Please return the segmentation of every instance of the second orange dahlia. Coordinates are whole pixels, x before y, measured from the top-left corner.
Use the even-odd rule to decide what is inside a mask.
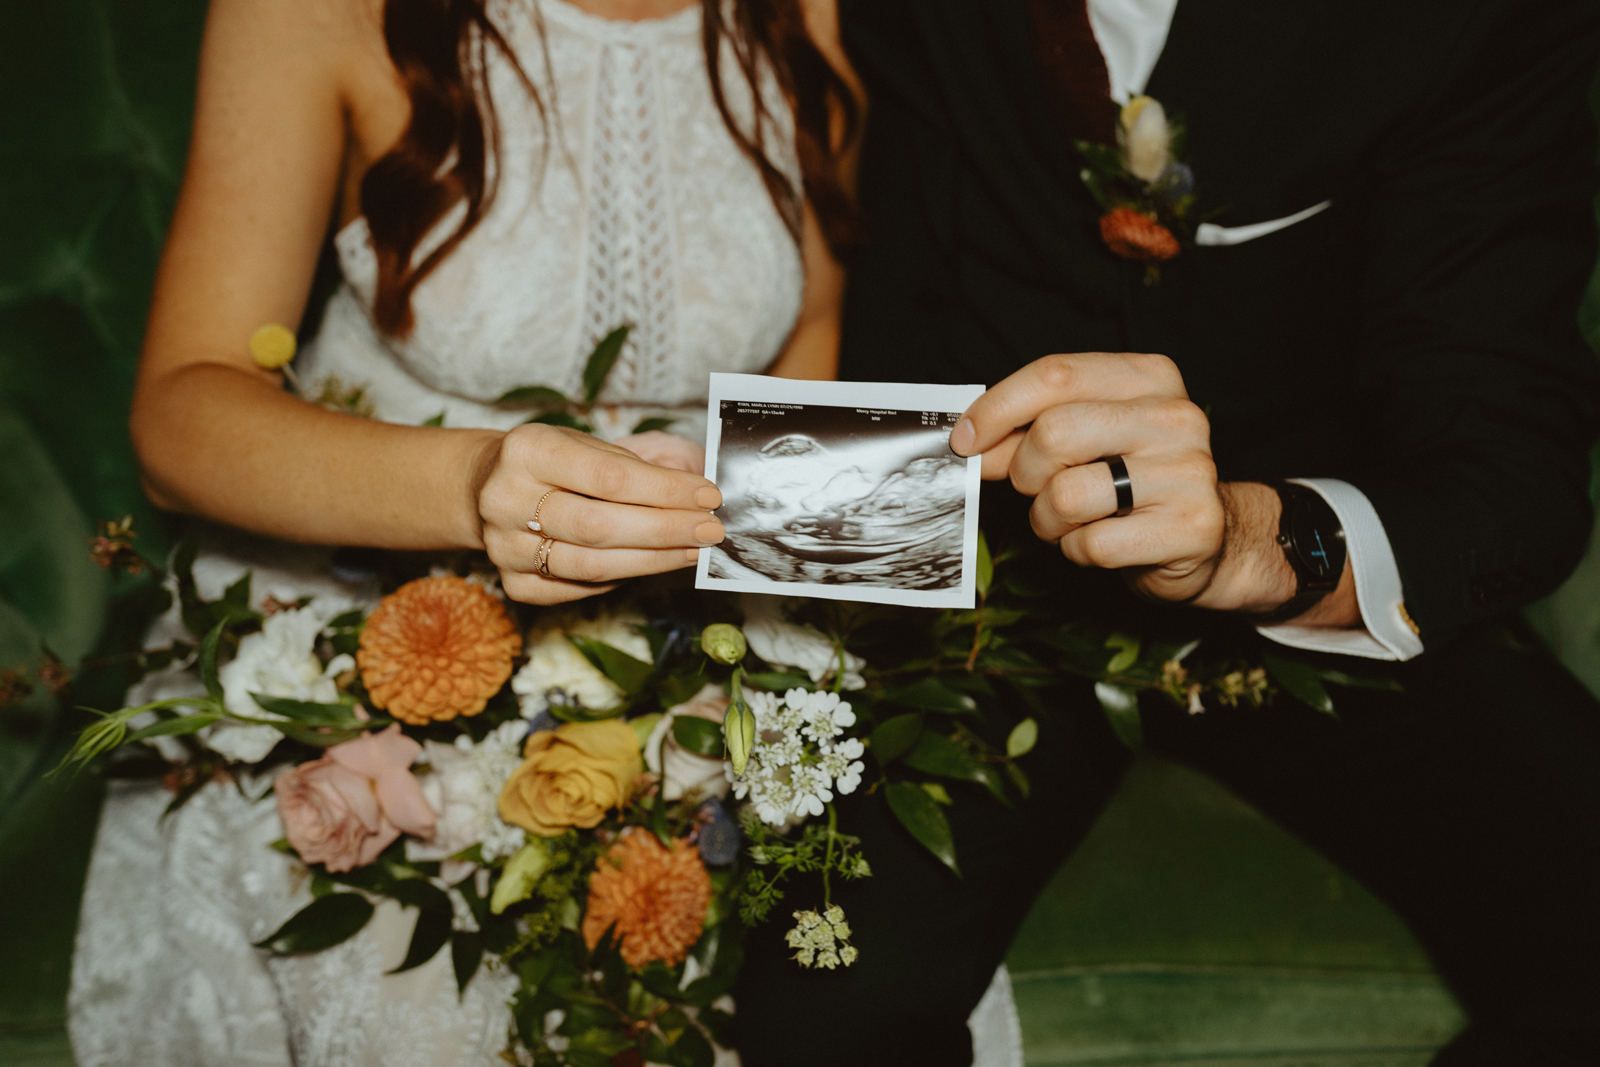
[[[622,957],[629,966],[638,969],[657,959],[672,967],[682,962],[701,935],[711,894],[711,882],[696,848],[684,839],[674,841],[670,849],[662,845],[653,833],[635,828],[625,833],[598,862],[590,881],[588,904],[582,926],[583,937],[591,949],[613,925]]]
[[[521,637],[503,605],[478,584],[456,576],[436,576],[411,581],[385,598],[367,619],[356,658],[372,704],[413,725],[477,714],[510,677],[513,659],[521,647]]]

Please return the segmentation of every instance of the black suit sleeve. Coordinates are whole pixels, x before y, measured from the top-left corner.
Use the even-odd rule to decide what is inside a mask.
[[[1577,310],[1595,262],[1595,129],[1585,98],[1600,55],[1600,3],[1523,3],[1480,3],[1435,95],[1386,138],[1374,163],[1365,275],[1361,398],[1371,405],[1379,447],[1348,478],[1367,495],[1383,521],[1403,579],[1407,607],[1430,648],[1470,623],[1550,592],[1569,574],[1584,551],[1592,519],[1588,454],[1600,416],[1600,366],[1578,329]]]

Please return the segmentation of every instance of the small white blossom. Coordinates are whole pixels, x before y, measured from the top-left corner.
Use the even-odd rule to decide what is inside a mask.
[[[439,817],[434,837],[426,842],[407,840],[407,857],[413,861],[442,860],[478,843],[484,860],[503,858],[516,852],[526,841],[526,832],[501,820],[496,802],[506,780],[521,762],[521,743],[527,732],[527,722],[512,721],[501,725],[476,744],[463,734],[451,745],[425,741],[424,754],[432,770],[419,778],[424,795]]]
[[[794,912],[797,925],[787,933],[785,939],[788,946],[797,950],[795,958],[804,967],[818,966],[829,969],[853,964],[858,957],[857,949],[847,943],[851,933],[842,909],[837,905],[830,905],[822,915],[813,910]]]

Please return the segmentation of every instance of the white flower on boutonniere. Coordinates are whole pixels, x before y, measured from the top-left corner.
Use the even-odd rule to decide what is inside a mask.
[[[592,620],[564,616],[547,622],[530,633],[527,642],[528,663],[512,678],[512,690],[519,695],[522,716],[530,720],[553,705],[580,706],[595,712],[620,706],[626,694],[589,661],[567,637],[572,634],[603,642],[647,663],[653,660],[649,643],[637,630],[646,620],[634,613],[606,613]]]
[[[338,699],[337,676],[356,667],[352,656],[337,655],[324,667],[312,649],[326,622],[323,613],[307,608],[282,610],[263,619],[262,629],[241,639],[237,656],[219,670],[225,708],[235,715],[258,719],[281,719],[258,706],[251,693],[315,703],[335,703]],[[205,745],[228,759],[248,763],[262,761],[283,736],[277,729],[267,725],[225,722],[202,731],[200,736]]]
[[[752,650],[769,664],[800,669],[806,673],[814,684],[820,685],[841,667],[841,651],[828,637],[810,625],[797,625],[784,618],[785,597],[763,594],[745,594],[741,596],[746,618],[742,628]],[[864,688],[865,682],[860,672],[867,664],[859,657],[844,651],[842,689],[852,690]]]
[[[1118,133],[1126,169],[1142,181],[1153,182],[1160,178],[1171,163],[1172,132],[1162,105],[1152,97],[1140,95],[1133,98],[1121,109]]]
[[[661,776],[661,796],[668,801],[677,801],[690,791],[698,791],[701,795],[720,799],[728,793],[729,783],[724,771],[724,759],[697,755],[682,748],[671,733],[672,724],[679,716],[696,716],[721,725],[730,701],[720,685],[708,683],[690,700],[669,709],[654,726],[644,746],[644,757],[647,769]]]

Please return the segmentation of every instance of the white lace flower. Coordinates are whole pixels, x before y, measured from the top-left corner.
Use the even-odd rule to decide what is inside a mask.
[[[743,594],[741,602],[746,614],[743,630],[751,648],[764,660],[773,665],[797,668],[806,672],[813,682],[820,685],[840,668],[840,652],[828,637],[809,625],[795,625],[783,617],[785,598],[764,594]],[[861,658],[845,651],[842,689],[864,689],[865,682],[860,673],[866,664]]]
[[[325,613],[310,607],[280,611],[264,619],[261,630],[241,639],[237,656],[218,671],[226,708],[235,714],[252,718],[277,719],[281,717],[264,711],[251,697],[251,693],[317,703],[333,703],[339,698],[334,678],[356,665],[350,655],[335,656],[325,668],[312,650],[326,622]],[[265,758],[283,735],[271,726],[224,722],[201,732],[200,737],[208,747],[229,759],[253,764]]]

